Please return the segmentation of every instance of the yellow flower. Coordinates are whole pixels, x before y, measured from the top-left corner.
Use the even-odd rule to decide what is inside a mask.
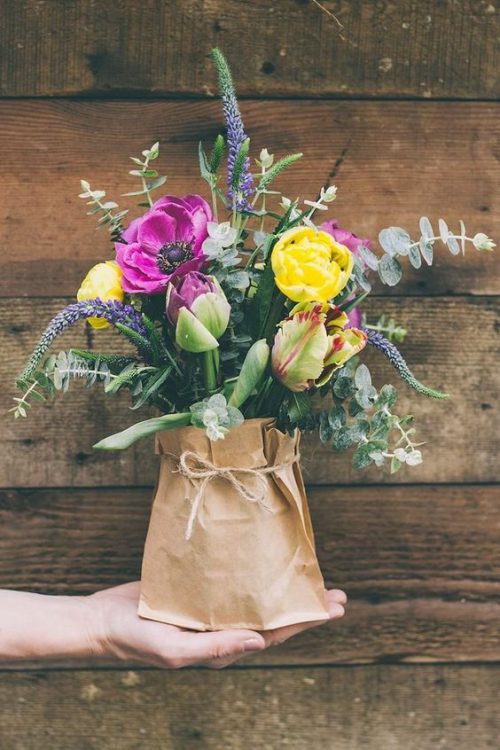
[[[123,273],[117,263],[113,261],[108,261],[99,263],[92,267],[83,281],[77,294],[77,300],[81,301],[98,298],[104,302],[116,300],[122,303],[124,296],[124,292],[121,283]],[[107,328],[110,324],[103,318],[93,317],[88,319],[89,324],[96,329],[100,329]]]
[[[353,269],[353,256],[345,246],[336,242],[330,234],[307,227],[291,228],[284,233],[272,250],[271,261],[277,287],[290,299],[297,302],[326,302],[338,295],[347,284]]]

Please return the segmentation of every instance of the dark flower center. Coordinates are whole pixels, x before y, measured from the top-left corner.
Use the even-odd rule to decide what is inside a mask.
[[[193,257],[192,242],[176,241],[165,244],[159,249],[156,260],[158,268],[165,274],[171,274],[182,264],[189,260]]]

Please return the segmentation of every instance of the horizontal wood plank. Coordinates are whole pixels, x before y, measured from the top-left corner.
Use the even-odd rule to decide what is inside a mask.
[[[77,197],[80,178],[90,179],[93,188],[105,188],[113,200],[136,186],[127,172],[127,158],[158,139],[161,144],[160,169],[170,175],[165,191],[177,194],[206,190],[199,176],[197,145],[200,139],[209,144],[222,127],[220,102],[178,101],[155,102],[27,101],[0,101],[0,150],[3,155],[3,191],[0,206],[0,296],[50,296],[73,295],[91,264],[114,254],[105,230],[96,233],[94,217],[85,216],[85,205]],[[499,129],[498,108],[495,104],[383,102],[244,101],[243,111],[256,156],[264,145],[277,154],[303,151],[306,156],[275,183],[290,197],[315,198],[321,185],[338,184],[339,196],[330,214],[359,235],[377,240],[379,230],[388,225],[401,225],[417,238],[419,216],[426,214],[434,220],[443,215],[455,232],[462,218],[471,237],[477,231],[500,237],[498,214],[495,210],[499,181],[495,152]],[[385,287],[379,290],[386,294],[500,294],[500,278],[497,259],[489,253],[477,253],[470,245],[466,257],[453,258],[443,246],[436,248],[436,266],[413,271],[405,265],[405,281],[394,290]],[[123,200],[123,205],[134,206],[131,198]]]
[[[416,395],[403,382],[379,352],[368,351],[364,360],[369,364],[377,383],[395,382],[402,397],[396,407],[400,414],[409,412],[415,415],[419,438],[428,442],[424,448],[425,464],[413,469],[404,469],[392,477],[374,468],[362,472],[351,469],[349,454],[334,452],[309,436],[304,440],[303,463],[307,480],[314,484],[394,482],[493,482],[499,479],[498,450],[500,437],[495,412],[499,392],[498,343],[498,298],[479,298],[372,299],[365,308],[370,320],[376,319],[383,310],[411,331],[402,349],[417,377],[428,384],[448,391],[453,399],[447,404]],[[99,385],[91,391],[74,382],[69,393],[48,404],[35,404],[28,420],[15,420],[6,413],[0,442],[3,458],[0,467],[0,487],[39,486],[121,486],[155,484],[156,464],[151,439],[143,440],[124,453],[93,452],[91,446],[103,437],[147,417],[148,411],[129,411],[127,394],[117,398],[104,395]],[[14,382],[50,317],[65,304],[66,300],[35,299],[31,300],[3,300],[0,305],[0,332],[4,346],[0,372],[5,385],[0,396],[0,406],[5,412],[13,404],[14,388],[9,392],[8,384]],[[72,347],[90,347],[102,351],[122,351],[126,349],[120,336],[112,331],[93,332],[80,323],[54,345],[54,350]]]
[[[500,520],[500,491],[498,486],[384,487],[343,487],[309,488],[309,500],[316,536],[318,555],[327,586],[344,588],[350,599],[345,619],[312,631],[254,659],[255,663],[273,664],[462,661],[500,661],[498,634],[500,571],[497,551]],[[97,590],[138,578],[151,501],[151,489],[61,490],[0,490],[0,587],[59,594],[88,594]]]
[[[496,36],[498,32],[494,4],[469,0],[402,0],[396,3],[381,3],[374,0],[324,0],[322,11],[312,0],[280,0],[270,3],[265,0],[171,0],[159,3],[154,0],[74,1],[3,0],[0,40],[0,94],[4,96],[36,96],[90,94],[174,94],[209,95],[215,91],[215,78],[208,53],[215,44],[223,48],[231,62],[240,93],[249,96],[384,96],[494,98],[498,93]],[[327,12],[335,13],[343,31]]]
[[[451,747],[455,750],[489,750],[495,746],[500,731],[497,698],[500,687],[499,668],[437,666],[402,668],[385,666],[379,667],[324,669],[196,671],[176,672],[91,672],[13,673],[0,675],[0,732],[3,750],[39,750],[42,746],[55,750],[88,750],[95,747],[110,750],[136,750],[140,747],[167,750],[246,750],[249,746],[265,750],[319,748],[342,750],[394,750]]]

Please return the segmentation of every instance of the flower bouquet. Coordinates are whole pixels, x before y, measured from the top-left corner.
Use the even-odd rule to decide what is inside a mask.
[[[409,416],[395,414],[396,390],[390,383],[377,390],[366,366],[356,357],[369,345],[386,357],[406,383],[424,396],[442,400],[448,396],[417,381],[395,345],[405,337],[404,329],[383,317],[370,325],[360,310],[371,289],[370,275],[376,273],[384,284],[394,286],[402,276],[401,256],[417,268],[432,263],[434,242],[441,241],[454,255],[463,252],[468,241],[478,250],[491,250],[495,245],[483,232],[468,238],[462,221],[456,235],[441,218],[437,235],[426,217],[420,219],[420,236],[415,241],[399,226],[381,230],[379,237],[382,254],[375,253],[370,241],[339,227],[335,221],[317,222],[337,196],[336,186],[323,186],[314,200],[291,199],[272,189],[275,178],[301,158],[299,153],[276,159],[263,148],[252,172],[248,145],[228,65],[219,50],[214,50],[226,124],[225,135],[218,135],[209,154],[199,145],[200,176],[208,183],[209,201],[198,195],[151,197],[166,181],[153,166],[159,155],[158,142],[132,159],[140,188],[126,195],[138,196],[144,213],[124,226],[126,211],[83,180],[81,195],[100,224],[109,227],[116,258],[95,264],[81,284],[76,300],[51,320],[17,383],[24,393],[16,399],[15,416],[26,417],[32,400],[43,400],[81,377],[91,386],[100,381],[108,395],[128,390],[134,410],[149,405],[156,414],[94,445],[99,450],[124,449],[142,437],[154,434],[161,464],[144,555],[140,615],[195,629],[238,627],[269,629],[300,621],[327,619],[323,583],[315,553],[313,535],[299,463],[299,432],[316,431],[321,441],[340,451],[354,446],[352,461],[356,468],[389,464],[391,471],[423,461]],[[111,326],[131,344],[129,354],[71,350],[46,357],[47,349],[61,333],[81,319],[97,330]],[[227,152],[226,187],[221,186],[221,170]]]

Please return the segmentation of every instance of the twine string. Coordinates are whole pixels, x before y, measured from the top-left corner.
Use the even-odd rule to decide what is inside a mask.
[[[220,467],[215,465],[207,459],[201,457],[192,451],[186,450],[179,457],[168,454],[177,461],[177,472],[188,479],[198,482],[197,492],[192,504],[185,535],[186,541],[191,538],[194,526],[202,505],[208,483],[215,478],[223,479],[232,485],[241,498],[249,502],[257,503],[267,511],[271,510],[265,499],[268,487],[266,477],[281,469],[291,465],[300,459],[296,454],[290,459],[282,463],[266,467],[256,468],[247,468],[226,466]],[[245,477],[255,477],[257,488],[250,488],[243,481]]]

